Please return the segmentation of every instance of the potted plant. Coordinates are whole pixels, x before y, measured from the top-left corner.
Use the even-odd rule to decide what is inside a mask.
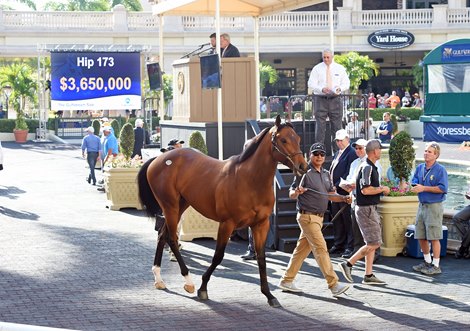
[[[180,236],[180,240],[185,241],[190,241],[196,238],[212,238],[216,241],[218,231],[219,223],[207,218],[198,212],[191,206],[183,213],[181,221],[182,222]],[[189,146],[200,151],[207,156],[208,153],[207,147],[202,135],[199,131],[195,131],[190,135],[189,142]]]
[[[390,143],[389,153],[390,159],[390,169],[387,171],[391,178],[383,181],[382,184],[390,187],[391,191],[390,195],[381,197],[381,201],[378,207],[382,220],[383,240],[383,244],[381,248],[381,255],[386,256],[395,256],[402,251],[405,246],[405,233],[408,225],[414,224],[418,205],[418,196],[410,191],[410,186],[408,181],[414,168],[415,156],[415,151],[411,137],[406,131],[402,131],[393,137]]]
[[[141,211],[142,207],[138,194],[138,188],[136,179],[139,169],[142,165],[142,161],[138,155],[131,159],[134,143],[134,136],[133,127],[130,123],[126,123],[122,128],[120,134],[119,148],[120,153],[107,164],[104,172],[105,190],[107,198],[107,207],[111,210],[119,210],[122,208],[135,208]]]
[[[14,63],[10,65],[0,68],[0,84],[3,89],[9,89],[11,92],[9,99],[16,113],[15,127],[13,131],[15,136],[15,140],[21,143],[27,141],[28,127],[25,118],[25,111],[26,101],[35,102],[37,85],[36,81],[33,77],[32,68],[25,63]]]

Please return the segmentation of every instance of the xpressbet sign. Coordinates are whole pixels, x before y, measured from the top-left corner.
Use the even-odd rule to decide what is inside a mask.
[[[407,47],[414,43],[414,35],[409,32],[404,30],[392,29],[383,29],[385,30],[380,30],[373,33],[368,36],[368,43],[372,46],[377,48],[386,49],[398,49]]]

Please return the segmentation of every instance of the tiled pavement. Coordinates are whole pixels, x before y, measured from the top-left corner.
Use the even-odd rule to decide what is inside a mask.
[[[165,251],[162,273],[169,289],[161,292],[153,287],[152,265],[156,238],[152,223],[141,212],[133,210],[113,211],[106,209],[104,195],[84,181],[86,170],[78,147],[73,145],[30,143],[22,145],[4,142],[5,170],[0,172],[0,321],[5,322],[84,330],[320,330],[470,330],[470,260],[456,260],[450,255],[441,260],[443,274],[430,277],[412,272],[411,266],[421,261],[411,258],[382,258],[374,271],[389,284],[385,288],[361,285],[362,265],[354,270],[354,287],[338,299],[332,297],[313,258],[308,258],[297,278],[297,284],[306,291],[300,296],[281,292],[276,285],[289,259],[290,254],[268,251],[268,276],[271,289],[283,307],[279,309],[270,308],[259,289],[258,269],[255,262],[244,262],[238,257],[245,252],[246,242],[230,242],[223,263],[214,273],[208,287],[210,300],[203,302],[183,291],[183,281],[176,263],[169,262]],[[183,254],[198,288],[201,275],[209,265],[215,243],[210,239],[183,243]]]

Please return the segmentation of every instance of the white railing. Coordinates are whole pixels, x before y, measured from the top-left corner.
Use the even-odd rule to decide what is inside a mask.
[[[183,16],[182,19],[183,29],[186,31],[195,31],[208,30],[213,31],[215,28],[215,21],[214,17],[192,16]],[[228,29],[232,31],[243,31],[245,26],[246,19],[243,17],[221,17],[221,22],[220,26],[224,29]]]
[[[424,25],[431,26],[433,19],[433,9],[409,9],[405,10],[390,10],[368,11],[357,11],[352,13],[352,23],[353,27],[363,27],[386,26],[397,26]]]
[[[159,20],[157,16],[153,16],[151,12],[128,12],[128,30],[153,30],[158,31],[159,25]]]
[[[286,13],[262,17],[260,19],[260,30],[280,29],[285,30],[298,30],[316,28],[328,28],[329,24],[329,12],[288,12]],[[333,17],[334,25],[337,26],[337,12],[334,12]]]
[[[46,11],[42,12],[24,11],[3,11],[3,25],[10,28],[33,29],[41,28],[54,29],[67,29],[84,29],[88,30],[103,29],[111,30],[113,27],[113,12],[50,12]]]
[[[449,24],[460,24],[458,25],[465,24],[470,24],[470,8],[464,8],[460,9],[448,9],[447,16],[447,20]]]

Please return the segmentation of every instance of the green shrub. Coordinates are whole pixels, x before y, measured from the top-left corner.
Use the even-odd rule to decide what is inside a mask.
[[[418,120],[423,114],[423,109],[417,108],[402,108],[398,109],[384,108],[378,108],[374,109],[369,109],[369,113],[371,118],[375,121],[383,121],[383,113],[386,112],[397,115],[399,120]]]
[[[204,154],[206,155],[208,154],[208,150],[206,144],[202,135],[199,131],[195,131],[190,135],[189,142],[189,146],[200,151]]]
[[[101,124],[99,120],[95,119],[94,119],[91,126],[92,126],[94,130],[94,134],[98,136],[100,134]]]
[[[0,119],[0,132],[2,132],[11,133],[16,126],[16,120],[14,119]],[[39,124],[38,120],[25,119],[25,123],[30,133],[36,132],[36,130],[39,126]]]
[[[119,143],[120,151],[124,156],[126,159],[130,159],[133,152],[134,144],[135,140],[133,128],[132,124],[128,123],[126,123],[122,128],[120,134],[120,139]]]
[[[410,176],[413,169],[415,157],[415,152],[413,146],[413,141],[410,135],[406,131],[402,131],[396,134],[390,142],[389,154],[391,167],[394,174],[401,182],[408,180]]]
[[[117,138],[121,137],[120,136],[121,125],[117,119],[113,119],[110,123],[110,124],[113,129],[114,133],[116,137]]]

